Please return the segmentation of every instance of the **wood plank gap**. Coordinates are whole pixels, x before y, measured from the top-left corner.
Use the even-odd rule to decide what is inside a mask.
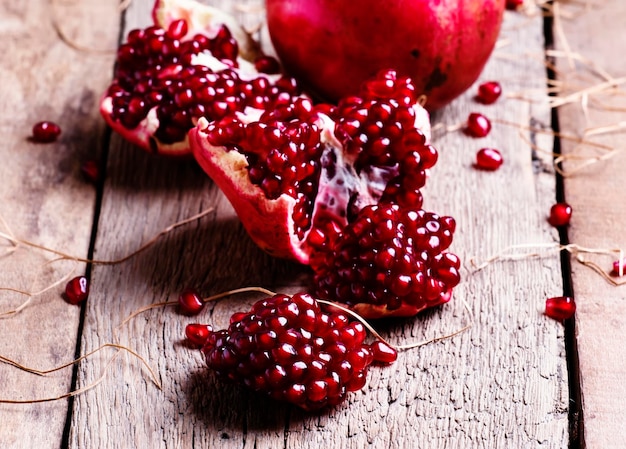
[[[582,397],[580,371],[576,333],[576,324],[575,317],[564,322],[564,339],[568,382],[569,404],[568,410],[569,428],[569,449],[584,449],[584,427],[582,409]],[[551,82],[557,81],[556,66],[556,58],[549,55],[549,50],[554,50],[555,45],[554,32],[554,17],[550,14],[544,14],[544,47],[546,51],[546,74],[549,88]],[[564,296],[574,297],[574,288],[572,276],[571,253],[566,250],[561,250],[560,257],[563,292]],[[552,108],[551,115],[551,128],[554,133],[553,151],[555,160],[561,155],[560,122],[557,108]],[[556,202],[565,202],[564,179],[560,172],[555,170],[555,178]],[[566,227],[558,229],[560,245],[568,245],[570,242]],[[550,97],[556,96],[557,92],[548,92]]]

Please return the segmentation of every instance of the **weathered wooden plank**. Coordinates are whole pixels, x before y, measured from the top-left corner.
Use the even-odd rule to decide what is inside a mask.
[[[575,263],[572,270],[573,286],[578,307],[576,321],[583,400],[584,437],[587,447],[618,448],[624,445],[622,435],[626,428],[626,422],[623,418],[626,411],[626,387],[621,380],[626,376],[626,330],[620,317],[626,314],[625,287],[614,287],[586,267]],[[623,129],[587,138],[584,131],[617,124],[624,121],[626,104],[623,87],[618,91],[609,90],[591,95],[588,108],[583,109],[581,101],[558,109],[561,131],[622,151],[605,161],[593,165],[565,179],[565,198],[572,206],[574,210],[571,226],[568,231],[570,242],[592,248],[626,248],[626,238],[623,233],[626,216],[626,204],[623,200],[624,182],[623,169],[626,164],[626,155],[623,151]],[[564,14],[573,10],[563,7],[560,21],[566,41],[557,34],[557,44],[560,49],[570,47],[572,52],[579,54],[615,77],[626,76],[626,65],[622,58],[616,57],[624,49],[623,18],[626,13],[626,3],[616,0],[609,0],[588,8],[579,8],[574,19],[568,20]],[[572,70],[566,58],[559,60],[559,80],[582,89],[605,80],[592,74],[587,65],[578,62]],[[562,143],[563,153],[568,156],[594,157],[600,155],[588,146],[579,146],[565,139]],[[596,261],[603,269],[611,270],[612,257],[585,255],[586,259]],[[564,164],[565,170],[574,170],[582,161],[571,160]]]
[[[451,304],[411,320],[379,325],[389,340],[403,343],[446,334],[463,326],[469,318],[463,302],[467,303],[475,319],[472,329],[450,340],[402,353],[392,368],[372,369],[366,390],[352,395],[345,405],[317,416],[249,394],[239,388],[218,384],[208,374],[199,354],[188,350],[181,342],[185,324],[199,318],[181,318],[172,308],[151,310],[118,329],[118,324],[136,308],[175,297],[181,288],[191,285],[208,294],[243,285],[263,284],[280,287],[305,271],[288,263],[273,260],[256,249],[244,234],[229,205],[193,163],[153,158],[113,138],[95,253],[99,259],[117,259],[168,225],[213,205],[216,213],[168,235],[148,250],[122,265],[95,267],[83,338],[85,352],[111,340],[127,344],[141,354],[156,371],[164,390],[157,390],[137,361],[125,355],[112,363],[106,381],[77,398],[72,423],[71,446],[91,448],[130,445],[141,447],[321,447],[474,447],[564,447],[567,443],[567,395],[562,326],[541,316],[543,300],[562,291],[558,256],[493,265],[470,275],[469,258],[484,259],[509,244],[552,242],[556,236],[545,220],[545,211],[554,198],[554,174],[549,170],[534,170],[531,151],[515,127],[498,124],[489,138],[479,142],[454,132],[435,138],[442,155],[426,191],[426,207],[458,218],[458,229],[454,249],[467,263],[465,279]],[[504,34],[510,43],[502,57],[493,59],[483,77],[501,79],[507,92],[545,87],[545,72],[542,60],[542,26],[540,17],[530,20],[508,13]],[[485,108],[473,103],[471,92],[434,117],[434,123],[460,124],[471,110],[482,109],[492,117],[524,125],[534,122],[549,128],[549,111],[540,92],[537,104],[508,100]],[[495,174],[475,171],[471,166],[475,151],[486,144],[501,148],[508,162]],[[245,300],[236,298],[211,305],[203,319],[223,327],[231,312],[244,308]],[[108,360],[104,354],[80,365],[79,386],[86,386],[99,377]],[[129,28],[148,24],[149,2],[134,1],[125,19]],[[542,139],[525,130],[527,139]],[[231,8],[231,2],[214,2]]]
[[[43,0],[16,1],[8,0],[0,3],[0,35],[4,44],[0,59],[0,127],[3,137],[0,147],[0,215],[16,236],[83,257],[87,257],[95,200],[95,187],[83,180],[80,171],[81,162],[99,155],[104,128],[97,110],[98,99],[113,60],[111,54],[97,54],[91,51],[77,51],[59,38],[53,26],[54,19],[71,40],[86,47],[114,49],[117,35],[116,2],[88,1],[61,5]],[[55,288],[35,297],[22,312],[0,318],[0,354],[33,368],[48,369],[74,360],[80,308],[68,305],[61,298],[62,284]],[[42,404],[0,404],[0,448],[60,447],[69,402],[64,400]],[[32,251],[22,245],[15,247],[0,240],[0,286],[35,292],[40,290],[74,271],[74,276],[85,272],[84,264],[61,263],[47,264],[50,255]],[[27,400],[64,395],[70,388],[72,370],[68,369],[43,377],[32,375],[5,364],[0,364],[0,399]],[[63,133],[57,143],[37,144],[28,140],[33,124],[44,119],[53,120],[62,127]],[[0,314],[13,310],[26,300],[27,296],[2,289],[0,293]]]

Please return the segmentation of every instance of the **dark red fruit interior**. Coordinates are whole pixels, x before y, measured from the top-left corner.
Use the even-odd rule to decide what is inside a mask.
[[[32,141],[39,143],[50,143],[55,141],[61,133],[61,128],[56,123],[49,121],[43,121],[35,124],[32,129]]]
[[[325,313],[310,295],[301,293],[291,297],[279,294],[255,303],[250,312],[235,314],[228,328],[211,333],[203,349],[209,367],[221,378],[242,384],[255,391],[268,394],[274,399],[290,402],[306,410],[314,410],[338,404],[345,399],[347,393],[362,388],[365,383],[367,370],[374,359],[372,348],[363,342],[367,334],[362,323],[349,321],[346,315],[332,311]],[[391,358],[388,354],[380,358]]]

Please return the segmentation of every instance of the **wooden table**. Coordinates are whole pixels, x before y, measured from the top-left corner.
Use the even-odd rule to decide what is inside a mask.
[[[153,245],[123,263],[90,266],[0,238],[0,356],[37,370],[53,369],[110,342],[125,345],[145,360],[146,366],[129,352],[107,347],[65,369],[38,376],[8,363],[0,364],[0,399],[21,401],[63,397],[71,390],[87,389],[71,398],[27,404],[0,403],[0,448],[226,447],[291,448],[425,447],[430,448],[567,448],[624,448],[626,351],[625,292],[579,261],[578,256],[609,270],[614,259],[604,254],[574,252],[574,248],[626,248],[623,166],[624,92],[623,25],[626,5],[622,0],[555,1],[555,19],[544,20],[537,9],[506,13],[500,43],[480,79],[501,81],[506,97],[489,107],[474,102],[472,90],[432,117],[440,159],[427,186],[426,207],[457,218],[458,228],[453,248],[464,260],[464,279],[451,303],[412,319],[381,325],[380,332],[392,342],[407,343],[449,334],[471,321],[472,328],[456,336],[400,353],[397,363],[388,368],[372,368],[366,388],[335,409],[313,415],[254,396],[238,388],[219,384],[208,374],[200,354],[183,343],[184,325],[198,319],[180,316],[172,306],[152,309],[123,324],[123,320],[139,308],[176,298],[182,288],[193,285],[206,295],[253,284],[291,292],[306,279],[306,269],[265,255],[250,242],[226,200],[194,162],[161,159],[135,149],[107,130],[98,112],[98,100],[111,78],[115,48],[129,29],[149,25],[150,0],[134,0],[123,13],[115,0],[52,1],[6,0],[0,5],[0,32],[4,38],[0,69],[0,128],[5,135],[0,150],[0,231],[84,259],[117,260],[131,253],[168,226],[213,207],[215,211],[161,236]],[[543,316],[545,298],[574,293],[579,307],[575,318],[563,324]],[[67,278],[86,272],[91,280],[91,295],[83,308],[68,305],[60,296]],[[202,319],[223,327],[232,312],[244,308],[259,295],[243,295],[211,304]],[[467,137],[457,129],[471,111],[482,111],[494,120],[493,132],[482,141]],[[563,196],[575,208],[572,224],[561,237],[545,220],[550,206]],[[28,138],[32,124],[47,118],[62,125],[63,135],[55,144],[34,144]],[[492,174],[471,168],[475,152],[486,145],[502,150],[506,163]],[[262,1],[214,2],[238,15],[248,28],[260,23]],[[516,260],[501,258],[477,271],[474,266],[513,244],[523,247],[516,252],[541,254]],[[95,186],[82,178],[79,166],[88,159],[101,162],[103,178]],[[566,178],[556,175],[551,152],[562,151]],[[555,71],[556,97],[548,95],[546,60]],[[573,243],[572,252],[558,253],[558,241]],[[545,40],[560,52],[544,53]],[[591,157],[601,157],[595,163],[579,167]],[[550,107],[559,98],[568,100],[560,107]]]

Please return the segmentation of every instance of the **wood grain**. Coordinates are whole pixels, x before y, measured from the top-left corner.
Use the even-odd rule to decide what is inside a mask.
[[[626,422],[623,418],[626,411],[626,387],[621,380],[626,376],[626,329],[621,318],[626,312],[626,287],[614,287],[588,268],[575,263],[572,270],[573,286],[578,307],[576,322],[582,385],[584,430],[587,447],[619,448],[624,446],[622,435],[626,429]],[[626,165],[626,155],[623,151],[623,130],[587,138],[589,140],[620,150],[614,157],[591,166],[564,180],[565,199],[573,206],[574,212],[568,235],[572,243],[593,248],[626,248],[626,238],[623,231],[626,218],[623,169]],[[560,21],[565,38],[557,41],[559,49],[570,47],[572,51],[582,56],[615,77],[626,76],[626,66],[622,58],[615,57],[624,49],[623,18],[626,13],[626,4],[618,0],[609,0],[581,12],[574,19]],[[562,131],[585,138],[585,131],[616,124],[624,119],[625,98],[622,92],[607,91],[591,96],[588,108],[584,109],[579,102],[560,108],[559,115]],[[605,80],[595,76],[586,64],[578,63],[572,68],[565,57],[559,60],[559,79],[583,89]],[[594,157],[600,155],[590,147],[576,145],[570,141],[563,141],[563,153],[571,157]],[[585,256],[607,270],[611,270],[613,258],[604,256]],[[572,160],[563,165],[566,170],[574,170],[580,162]]]
[[[111,51],[115,48],[118,22],[116,2],[90,1],[61,5],[42,0],[19,1],[7,0],[0,3],[0,35],[4,44],[0,59],[0,128],[4,137],[0,149],[0,215],[7,225],[0,225],[2,232],[11,232],[17,237],[69,252],[83,258],[87,256],[94,214],[95,188],[81,178],[80,164],[90,158],[98,158],[103,140],[104,127],[98,112],[98,99],[110,72],[113,53],[97,54],[91,51],[76,51],[57,36],[53,23],[55,19],[73,41]],[[48,369],[74,360],[81,308],[68,306],[62,299],[63,284],[33,298],[20,314],[0,316],[0,355],[37,369]],[[0,404],[0,448],[60,447],[67,413],[67,400],[41,404]],[[14,246],[0,239],[0,286],[36,292],[68,275],[85,273],[85,265],[65,262],[48,263],[52,255],[30,250],[24,245]],[[24,372],[6,364],[0,364],[0,399],[27,400],[59,396],[69,392],[72,372],[68,369],[42,377]],[[37,144],[29,141],[32,125],[41,120],[53,120],[64,129],[60,139],[54,144]],[[14,310],[29,298],[25,295],[3,289],[0,293],[0,314]]]
[[[108,367],[106,381],[77,398],[72,418],[71,446],[96,448],[118,446],[155,447],[238,447],[341,448],[422,446],[432,448],[480,447],[561,448],[567,444],[567,394],[562,325],[544,318],[541,309],[545,297],[562,292],[559,260],[556,254],[539,259],[496,263],[474,274],[468,261],[485,259],[509,244],[553,242],[556,236],[545,221],[545,212],[554,199],[554,176],[548,162],[534,156],[525,138],[550,146],[550,140],[522,128],[499,123],[487,140],[473,140],[457,131],[439,135],[434,139],[442,155],[426,190],[426,207],[458,218],[458,228],[454,249],[466,261],[465,279],[451,304],[413,319],[378,325],[389,340],[404,343],[443,335],[462,327],[473,314],[473,328],[454,338],[403,353],[392,368],[372,369],[366,390],[352,395],[344,406],[315,416],[216,382],[205,369],[200,354],[183,346],[184,325],[199,318],[181,318],[173,308],[157,308],[141,315],[119,328],[121,321],[138,308],[176,297],[181,288],[194,285],[206,295],[234,287],[261,284],[291,290],[307,272],[292,264],[271,259],[256,249],[246,236],[226,201],[193,162],[159,160],[123,143],[116,135],[112,140],[95,253],[99,259],[114,259],[129,253],[167,226],[211,206],[216,213],[165,236],[153,247],[122,265],[95,267],[82,340],[84,352],[114,340],[134,348],[155,370],[163,389],[157,389],[138,360],[123,354]],[[542,57],[542,18],[531,19],[507,13],[503,38],[509,42],[491,61],[483,77],[501,80],[507,92],[538,89],[534,103],[508,99],[488,108],[474,104],[471,91],[433,118],[434,122],[452,126],[463,122],[471,110],[481,109],[494,118],[523,126],[533,125],[549,128],[549,110],[545,104],[545,73]],[[488,144],[502,149],[507,162],[498,173],[478,172],[471,167],[475,151]],[[235,298],[213,304],[202,318],[218,327],[226,324],[231,313],[244,308],[253,298]],[[103,355],[80,364],[79,387],[88,386],[102,374],[111,355]],[[149,23],[149,1],[133,1],[124,19],[128,29]],[[232,2],[212,2],[233,9]],[[258,19],[247,15],[241,19],[253,23]]]

